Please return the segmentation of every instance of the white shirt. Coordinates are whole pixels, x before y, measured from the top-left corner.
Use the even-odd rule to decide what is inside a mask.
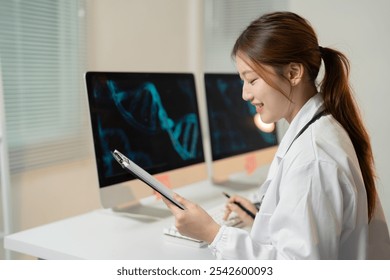
[[[261,207],[250,232],[237,228],[223,226],[210,246],[216,257],[222,259],[343,259],[390,258],[390,245],[388,229],[379,200],[376,213],[370,225],[375,225],[375,233],[381,237],[368,236],[374,231],[368,228],[367,198],[363,180],[354,148],[346,132],[336,120],[330,115],[323,116],[308,127],[303,134],[293,141],[298,132],[318,113],[323,110],[323,100],[321,94],[317,94],[307,102],[292,121],[278,148],[267,178],[259,191],[265,195]],[[371,244],[371,242],[381,242],[381,244]]]

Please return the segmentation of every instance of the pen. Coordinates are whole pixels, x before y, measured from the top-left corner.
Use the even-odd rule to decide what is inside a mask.
[[[240,203],[235,201],[234,204],[235,204],[247,214],[254,219],[255,219],[255,214],[254,214],[246,208]],[[224,192],[222,193],[228,198],[230,198],[230,195]]]

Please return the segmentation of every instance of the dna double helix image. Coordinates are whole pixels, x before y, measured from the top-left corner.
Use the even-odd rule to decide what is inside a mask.
[[[162,130],[166,132],[169,136],[173,146],[182,159],[186,160],[195,157],[196,150],[196,146],[199,136],[199,126],[196,115],[192,113],[187,114],[175,121],[169,117],[162,103],[158,92],[154,84],[150,82],[144,83],[132,93],[121,91],[117,89],[114,82],[108,81],[108,86],[112,93],[112,96],[117,107],[123,117],[130,125],[147,134],[152,135]],[[126,105],[126,100],[131,93],[131,102]]]
[[[96,95],[102,95],[100,103],[105,103],[107,108],[103,111],[97,121],[101,148],[103,152],[102,159],[104,163],[106,176],[112,176],[117,167],[110,152],[114,146],[119,149],[137,163],[144,167],[162,165],[169,161],[170,166],[174,160],[179,167],[182,161],[196,161],[202,156],[200,126],[196,108],[195,92],[191,92],[191,87],[187,87],[185,82],[179,83],[172,89],[160,92],[157,85],[152,81],[146,80],[131,86],[121,84],[108,78],[105,82],[105,90],[96,90]]]

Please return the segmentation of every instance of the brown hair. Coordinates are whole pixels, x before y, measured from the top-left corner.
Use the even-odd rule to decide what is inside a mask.
[[[282,67],[292,62],[299,63],[303,65],[311,81],[315,83],[321,64],[322,58],[325,68],[324,78],[320,84],[320,90],[324,98],[325,110],[333,116],[346,130],[352,142],[358,158],[367,194],[368,210],[369,221],[375,211],[376,195],[374,161],[369,136],[364,126],[349,83],[349,60],[340,52],[333,49],[320,47],[314,30],[306,20],[292,12],[277,12],[266,14],[255,20],[246,28],[238,38],[233,48],[232,56],[243,55],[243,59],[248,59],[253,68],[268,83],[287,97],[287,93],[283,93],[279,87],[267,77],[263,65],[268,65],[273,67],[278,75],[282,76]]]

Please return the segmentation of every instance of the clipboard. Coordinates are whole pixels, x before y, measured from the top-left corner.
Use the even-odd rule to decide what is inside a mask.
[[[173,191],[168,188],[156,179],[149,173],[128,158],[115,149],[112,153],[113,156],[116,160],[121,166],[121,167],[129,172],[135,176],[156,191],[171,202],[184,211],[185,207],[183,205],[173,198]]]

